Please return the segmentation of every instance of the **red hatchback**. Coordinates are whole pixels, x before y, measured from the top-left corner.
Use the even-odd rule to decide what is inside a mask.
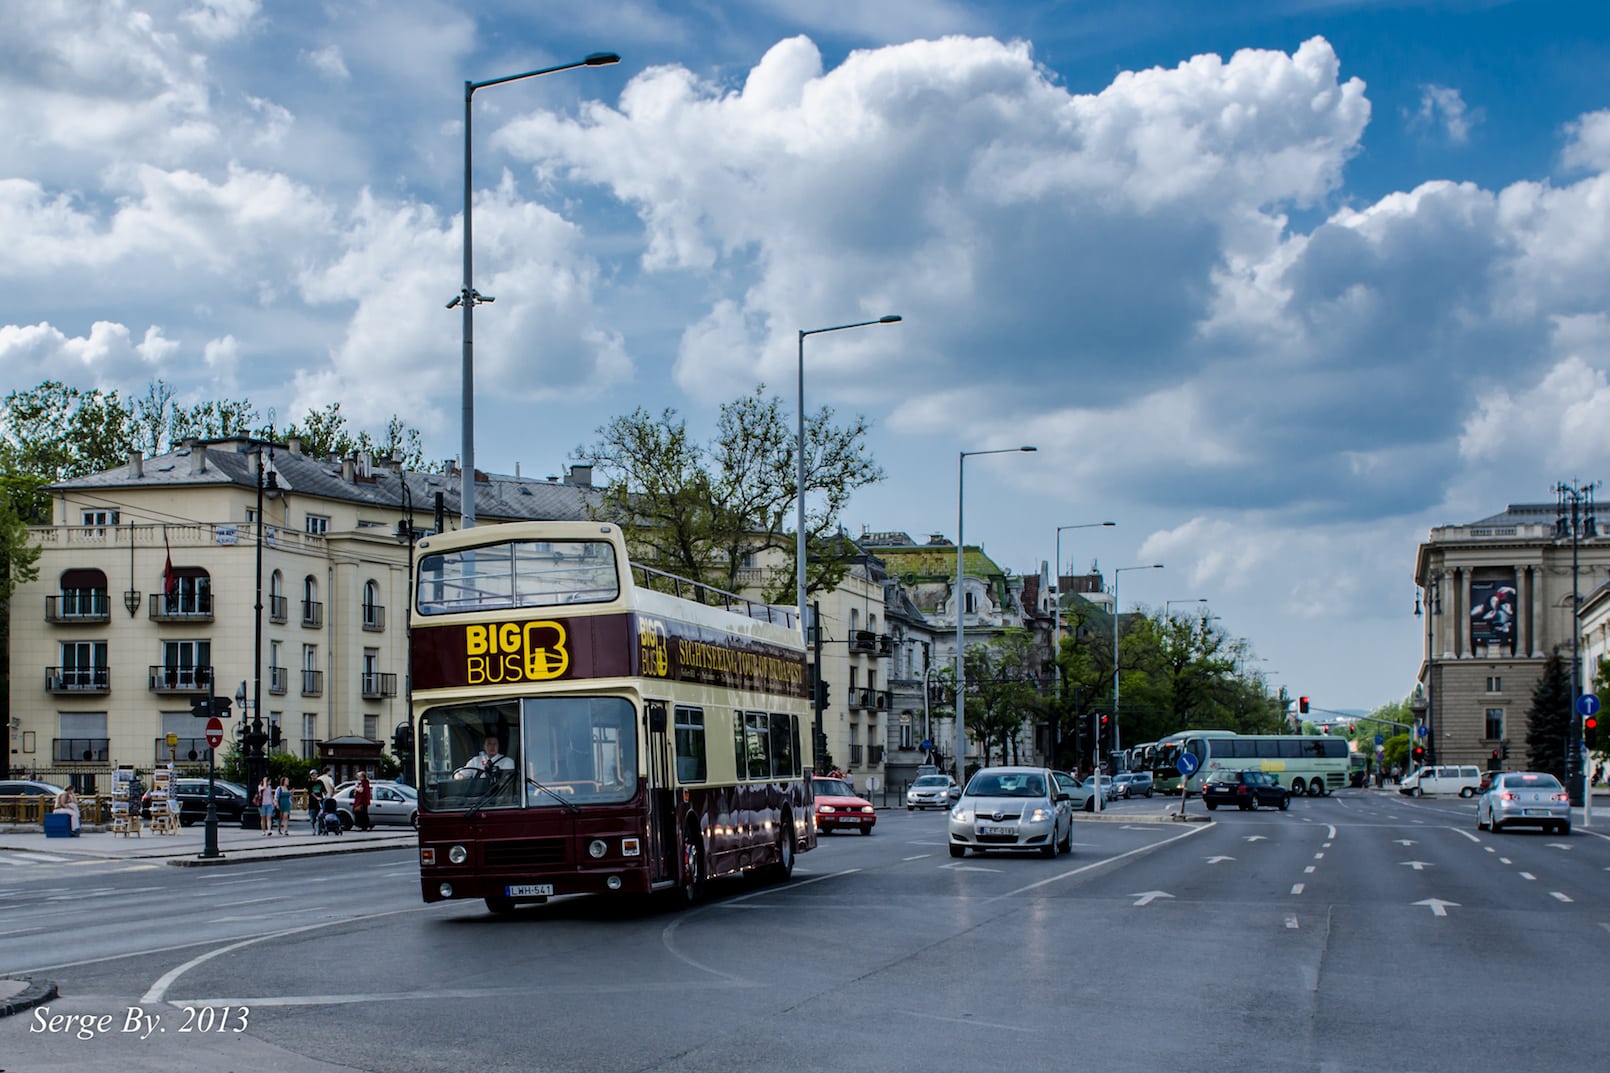
[[[859,829],[863,835],[870,835],[876,822],[875,809],[869,801],[857,795],[843,778],[814,777],[812,781],[815,800],[815,813],[818,832],[823,834],[840,829]]]

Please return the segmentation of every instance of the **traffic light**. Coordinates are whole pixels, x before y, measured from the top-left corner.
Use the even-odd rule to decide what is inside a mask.
[[[1595,715],[1586,715],[1583,720],[1583,735],[1585,744],[1590,748],[1596,747],[1596,738],[1597,720]]]
[[[1425,750],[1424,746],[1416,745],[1412,749],[1412,759],[1417,764],[1423,762],[1424,758]]]
[[[1310,711],[1310,700],[1308,696],[1301,696],[1299,699],[1299,713],[1307,715]]]
[[[398,724],[394,731],[393,742],[393,751],[398,757],[411,754],[413,750],[413,731],[411,723],[405,721]]]

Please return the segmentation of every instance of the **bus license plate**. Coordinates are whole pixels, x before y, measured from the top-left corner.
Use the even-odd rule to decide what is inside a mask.
[[[512,885],[506,886],[506,896],[517,897],[553,896],[553,888],[552,884],[531,884],[527,885]]]
[[[1015,833],[1014,828],[1005,826],[981,826],[978,834],[986,836],[1000,836],[1011,835]]]

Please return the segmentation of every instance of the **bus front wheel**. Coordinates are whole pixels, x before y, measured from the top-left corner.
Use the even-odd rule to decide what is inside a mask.
[[[690,906],[702,900],[706,879],[703,847],[697,831],[690,829],[684,835],[682,858],[682,871],[680,892],[682,904]]]
[[[785,811],[779,829],[778,858],[772,869],[772,877],[779,882],[787,881],[791,876],[794,868],[795,850],[792,815]]]
[[[1294,778],[1290,787],[1291,793],[1295,796],[1304,796],[1306,792],[1306,783],[1300,778]]]

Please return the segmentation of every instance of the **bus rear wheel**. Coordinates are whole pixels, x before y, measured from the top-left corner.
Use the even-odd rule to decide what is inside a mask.
[[[1306,793],[1306,783],[1300,778],[1294,778],[1290,786],[1290,790],[1293,796],[1304,796]]]
[[[1319,778],[1316,777],[1310,780],[1308,792],[1310,796],[1317,797],[1325,796],[1326,792],[1326,788],[1324,782]]]
[[[703,899],[706,877],[702,842],[696,831],[691,829],[684,834],[680,896],[681,903],[687,906],[695,905]]]
[[[778,859],[771,869],[771,877],[778,882],[785,882],[791,877],[795,861],[795,849],[792,816],[785,812],[779,827]]]

